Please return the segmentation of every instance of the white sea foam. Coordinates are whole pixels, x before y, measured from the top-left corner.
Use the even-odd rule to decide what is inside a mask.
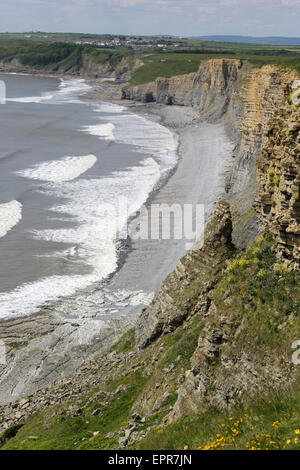
[[[122,113],[126,108],[123,106],[122,106],[107,102],[102,102],[101,104],[97,106],[94,110],[94,112],[107,113],[111,114],[112,113]]]
[[[148,120],[144,117],[129,113],[114,116],[113,122],[115,125],[115,141],[125,144],[133,145],[138,152],[148,153],[155,157],[158,161],[163,170],[173,168],[177,160],[177,137],[167,128],[155,122]]]
[[[50,93],[43,93],[38,96],[7,98],[6,102],[7,101],[23,103],[41,103],[54,104],[77,103],[81,103],[81,101],[77,98],[87,92],[93,88],[83,79],[61,79],[60,85],[57,90]]]
[[[0,238],[4,237],[22,218],[22,204],[15,200],[0,205]]]
[[[63,102],[63,103],[67,102],[76,103],[81,103],[81,100],[75,99],[93,89],[84,79],[61,79],[61,83],[60,83],[58,91],[54,94],[54,102],[57,103]]]
[[[145,154],[149,154],[155,158],[159,163],[163,172],[172,169],[176,163],[177,159],[177,149],[178,143],[177,136],[165,127],[155,122],[153,122],[141,116],[125,112],[118,108],[118,113],[116,112],[105,118],[100,117],[101,123],[90,126],[85,126],[82,130],[102,139],[109,140],[113,140],[116,142],[133,146],[133,150]],[[104,119],[109,122],[103,123]]]
[[[44,255],[62,258],[68,263],[77,263],[86,265],[85,274],[50,276],[29,284],[22,285],[8,293],[0,293],[0,318],[26,315],[36,312],[45,303],[54,302],[61,297],[70,296],[94,283],[106,278],[116,270],[118,263],[118,233],[126,226],[127,218],[135,214],[145,202],[164,171],[174,167],[177,157],[176,152],[177,142],[172,132],[160,125],[144,118],[127,112],[124,107],[102,103],[95,111],[105,113],[106,117],[99,115],[99,121],[92,126],[86,126],[83,130],[102,139],[131,145],[133,150],[145,155],[152,155],[139,165],[99,178],[85,178],[75,179],[93,165],[97,159],[93,154],[80,157],[66,157],[61,160],[46,162],[19,172],[22,176],[46,182],[38,189],[53,197],[58,197],[65,202],[52,208],[54,216],[64,224],[64,213],[78,225],[67,228],[32,231],[33,238],[61,243],[66,243],[70,246]],[[62,80],[58,90],[54,94],[49,103],[78,102],[78,97],[89,89],[83,80]],[[149,299],[146,294],[137,291],[136,295],[129,294],[131,306],[147,303]],[[117,207],[122,197],[127,199],[130,211]],[[102,212],[105,204],[116,207],[108,212]],[[47,103],[43,94],[41,102]],[[128,298],[123,301],[128,304]]]
[[[109,122],[109,123],[95,125],[89,126],[84,126],[84,130],[91,135],[93,135],[105,140],[113,141],[115,139],[114,136],[114,131],[115,127],[114,124]]]
[[[8,98],[7,97],[6,101],[16,102],[25,103],[41,103],[45,101],[49,101],[55,96],[52,94],[43,94],[39,96],[24,97]]]
[[[42,191],[50,195],[62,198],[66,201],[63,205],[52,207],[53,211],[72,215],[78,223],[78,227],[33,231],[33,238],[56,242],[64,242],[73,246],[63,254],[72,261],[84,263],[90,266],[90,274],[69,276],[53,276],[28,284],[19,287],[12,292],[0,294],[0,318],[26,315],[37,311],[42,304],[48,301],[54,301],[60,297],[74,294],[77,290],[87,287],[92,283],[105,278],[116,270],[118,261],[118,255],[117,240],[118,234],[126,224],[127,218],[135,214],[147,199],[149,194],[156,184],[160,177],[159,165],[151,158],[147,158],[141,165],[114,173],[107,177],[95,179],[81,179],[74,181],[63,182],[59,185],[51,183],[45,184]],[[128,206],[126,211],[119,205],[121,196],[126,198]],[[105,203],[110,210],[105,212]],[[137,298],[132,302],[138,302]]]
[[[85,172],[95,164],[97,160],[96,156],[92,154],[76,157],[75,156],[70,156],[60,160],[49,161],[36,165],[32,168],[18,171],[15,173],[28,178],[57,183],[73,180]]]

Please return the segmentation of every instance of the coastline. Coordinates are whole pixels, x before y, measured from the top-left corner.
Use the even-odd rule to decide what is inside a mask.
[[[126,315],[126,308],[123,315],[103,324],[103,320],[95,318],[93,314],[81,324],[76,316],[72,318],[65,314],[61,315],[61,306],[64,302],[64,298],[57,304],[44,306],[39,313],[26,317],[7,320],[0,323],[0,338],[8,345],[7,356],[11,359],[5,368],[0,365],[0,404],[28,395],[72,372],[84,362],[105,349],[119,338],[122,334],[133,326],[140,312],[136,310]],[[188,192],[199,177],[208,178],[205,174],[199,176],[195,169],[188,167],[192,160],[188,163],[189,157],[196,152],[203,136],[199,137],[199,126],[204,127],[193,108],[175,107],[154,104],[147,105],[115,99],[121,84],[111,82],[108,87],[102,81],[97,91],[92,93],[90,97],[119,104],[126,107],[131,111],[160,123],[179,135],[179,158],[177,166],[170,174],[149,197],[148,204],[152,201],[169,203],[168,184],[177,174],[177,186],[181,177],[187,181],[183,181],[182,195],[187,193],[194,198],[196,193]],[[168,266],[153,265],[153,269],[157,269],[155,280],[151,280],[155,291],[169,272],[174,269],[179,259],[185,252],[182,246],[174,244],[168,253]],[[132,247],[122,255],[121,264],[117,272],[119,279],[126,276],[126,263],[131,262],[137,257],[136,247]],[[225,160],[221,166],[216,169],[221,182],[229,162]],[[218,193],[212,196],[211,204],[218,201],[225,188],[220,186]],[[96,295],[97,291],[87,289],[86,297]],[[93,324],[93,335],[83,332]],[[180,168],[186,166],[187,173],[181,172]],[[142,253],[147,252],[144,246]],[[15,347],[19,342],[20,348]],[[196,179],[192,181],[192,176]]]

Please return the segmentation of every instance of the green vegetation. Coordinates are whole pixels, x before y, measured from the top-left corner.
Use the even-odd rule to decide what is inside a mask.
[[[195,449],[202,450],[281,450],[285,449],[294,450],[300,448],[300,392],[299,383],[295,389],[265,399],[261,397],[259,404],[253,404],[245,409],[236,409],[232,414],[212,408],[201,414],[191,417],[187,417],[151,431],[146,439],[132,448],[142,450],[154,449],[159,450]]]
[[[274,180],[274,184],[277,186],[279,186],[280,182],[280,176],[279,175],[275,175]]]
[[[18,350],[28,346],[29,343],[27,342],[17,342],[19,343],[15,342],[17,343],[10,343],[8,346],[15,350]]]
[[[236,317],[240,316],[247,324],[239,336],[240,346],[251,348],[251,354],[257,354],[259,358],[266,347],[274,354],[289,354],[291,345],[300,330],[300,276],[298,270],[290,270],[283,264],[278,263],[272,250],[273,244],[273,239],[269,236],[265,238],[260,238],[248,247],[243,254],[237,257],[228,265],[227,274],[223,279],[216,290],[215,300],[222,308],[224,314]],[[223,299],[225,295],[230,295],[231,302],[224,304]]]
[[[114,344],[111,349],[115,351],[118,353],[124,352],[128,352],[134,349],[135,347],[135,333],[134,329],[131,329],[122,336],[121,339]]]
[[[4,440],[8,440],[14,437],[15,437],[19,430],[23,427],[24,423],[20,423],[12,426],[5,430],[2,436],[2,437]]]
[[[115,432],[124,424],[126,424],[130,414],[130,409],[138,394],[144,386],[147,379],[139,373],[133,373],[127,377],[117,381],[107,384],[106,390],[116,389],[120,384],[126,386],[126,390],[120,392],[109,404],[104,410],[101,416],[93,416],[92,413],[99,405],[96,401],[90,406],[90,398],[98,393],[98,389],[94,390],[89,394],[81,398],[78,404],[83,408],[82,415],[74,417],[68,417],[66,413],[67,409],[60,406],[51,407],[44,413],[39,413],[27,421],[25,426],[21,428],[16,437],[12,439],[5,445],[4,449],[25,449],[29,450],[44,449],[50,450],[55,449],[87,449],[92,448],[112,449],[118,446],[117,438],[110,439],[106,439],[106,434],[110,432]],[[68,406],[74,404],[69,401]],[[99,431],[99,435],[93,435]]]
[[[244,224],[251,216],[255,214],[255,212],[253,208],[251,207],[244,215],[240,217],[236,223],[237,228],[238,227]],[[239,215],[236,216],[239,217]]]
[[[152,81],[159,77],[169,77],[194,72],[198,70],[200,63],[206,60],[214,58],[231,58],[247,60],[255,66],[260,67],[267,64],[275,64],[280,65],[285,69],[294,69],[300,72],[300,49],[296,52],[280,49],[263,49],[239,48],[230,51],[218,50],[201,49],[189,51],[188,50],[164,51],[157,51],[151,54],[140,54],[139,56],[144,65],[137,69],[133,74],[130,81],[130,85],[137,85],[147,83]]]
[[[134,72],[130,82],[132,85],[146,83],[154,80],[158,77],[168,77],[195,72],[203,61],[213,58],[238,58],[246,60],[258,67],[267,64],[279,64],[285,69],[295,69],[300,72],[300,47],[266,46],[261,46],[250,44],[228,43],[160,38],[161,48],[156,47],[157,38],[146,38],[146,48],[135,50],[124,41],[124,37],[118,37],[125,45],[114,45],[113,37],[109,35],[101,35],[34,33],[29,34],[0,34],[0,61],[9,64],[15,58],[20,64],[40,70],[67,72],[75,73],[81,70],[91,71],[93,65],[102,64],[108,64],[114,67],[124,58],[128,58],[128,64],[131,64],[134,57],[138,59],[144,64]],[[137,38],[139,44],[143,44],[143,38]],[[107,42],[111,45],[99,45]]]
[[[117,449],[119,436],[117,432],[122,426],[126,426],[132,414],[131,409],[134,403],[147,387],[154,387],[156,381],[173,380],[173,375],[168,378],[163,370],[174,361],[175,365],[174,374],[187,367],[191,356],[197,344],[199,333],[203,327],[198,318],[194,318],[191,323],[192,331],[181,328],[173,335],[169,335],[157,342],[156,347],[165,349],[160,359],[153,368],[153,373],[149,375],[145,373],[147,364],[150,364],[153,358],[153,351],[147,350],[143,353],[144,367],[136,372],[128,373],[125,366],[122,377],[105,383],[100,392],[98,387],[83,395],[76,400],[70,401],[63,405],[57,405],[50,407],[44,412],[36,414],[28,420],[15,437],[11,435],[11,440],[2,448],[6,450],[15,449],[23,450],[54,449]],[[175,382],[170,385],[171,393],[168,399],[153,416],[149,417],[140,429],[145,429],[152,425],[158,425],[166,414],[170,406],[174,404],[177,397],[176,393],[177,383]],[[133,329],[124,335],[114,348],[118,352],[131,350]],[[71,405],[79,407],[82,411],[80,416],[72,417],[68,416],[68,411]],[[105,393],[114,393],[107,406],[103,407],[100,402],[106,397]],[[104,410],[98,415],[94,415],[95,410],[100,409]],[[108,433],[116,434],[111,438],[106,437]],[[175,362],[179,355],[183,360]],[[123,387],[116,393],[117,388]]]
[[[0,61],[6,64],[10,64],[12,60],[16,60],[22,65],[38,69],[56,72],[56,71],[67,72],[79,72],[82,67],[85,67],[85,61],[88,61],[95,65],[100,64],[109,64],[114,66],[124,58],[133,54],[131,49],[123,47],[116,49],[101,48],[88,45],[77,45],[72,43],[60,42],[49,43],[45,42],[40,43],[26,40],[0,40]]]
[[[217,329],[221,311],[233,330],[224,346],[227,359],[244,353],[260,363],[266,355],[290,363],[292,351],[290,346],[300,334],[300,286],[299,271],[294,271],[279,263],[273,253],[273,241],[271,235],[259,238],[245,250],[232,257],[223,271],[213,292],[213,301],[217,310],[205,320],[198,314],[188,318],[172,332],[163,336],[139,354],[133,364],[130,353],[135,350],[134,330],[129,331],[108,351],[127,356],[106,380],[101,369],[96,366],[88,372],[97,378],[97,387],[63,404],[52,405],[30,417],[24,425],[7,430],[0,438],[4,450],[23,449],[117,449],[134,411],[145,417],[138,430],[139,434],[146,433],[139,441],[131,444],[126,448],[145,449],[269,449],[300,449],[300,381],[299,372],[293,386],[280,392],[266,392],[253,402],[247,401],[242,409],[241,404],[230,412],[211,408],[203,398],[202,408],[186,414],[182,419],[162,421],[177,400],[178,378],[191,368],[191,358],[198,344],[199,336],[205,338],[207,325],[213,324]],[[190,309],[197,301],[197,282],[192,285]],[[214,373],[218,375],[218,369],[222,367],[221,356],[214,362]],[[216,390],[213,379],[207,388],[210,395]],[[77,414],[70,413],[72,406],[79,410]],[[161,400],[164,392],[168,391],[167,399]],[[243,326],[237,335],[236,331],[242,321]]]
[[[168,78],[173,76],[195,72],[198,70],[201,61],[206,59],[208,56],[202,54],[190,53],[162,52],[148,55],[141,55],[140,58],[144,64],[135,71],[132,76],[130,82],[131,85],[138,85],[153,81],[159,77],[164,77]]]

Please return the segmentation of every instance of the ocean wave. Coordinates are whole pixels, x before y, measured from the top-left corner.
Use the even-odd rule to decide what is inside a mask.
[[[149,154],[157,160],[162,168],[162,172],[171,170],[175,166],[178,157],[177,152],[178,142],[177,135],[173,133],[165,127],[157,123],[140,116],[126,112],[119,108],[117,113],[110,114],[107,118],[101,117],[102,123],[96,125],[85,126],[82,130],[102,139],[133,146],[133,150],[140,153]],[[109,122],[103,123],[104,119]]]
[[[37,96],[25,97],[7,98],[6,101],[16,102],[23,103],[42,103],[42,102],[51,100],[54,96],[54,94],[42,94],[44,95]]]
[[[177,159],[177,147],[178,145],[177,136],[164,126],[138,115],[127,113],[129,114],[123,114],[114,116],[113,122],[115,125],[115,140],[121,143],[135,146],[136,151],[149,154],[153,156],[157,159],[163,170],[169,170],[175,166]]]
[[[107,102],[104,102],[99,105],[93,110],[94,112],[105,113],[110,113],[108,114],[115,113],[122,113],[126,108],[123,106],[122,106]]]
[[[88,126],[84,126],[84,130],[91,135],[96,136],[102,139],[111,141],[115,140],[114,133],[115,126],[114,124],[109,122],[109,123],[94,125]]]
[[[85,94],[92,89],[92,86],[87,83],[84,79],[61,79],[61,83],[60,83],[58,91],[54,94],[54,102],[58,103],[63,102],[80,103],[83,102],[75,98]]]
[[[0,238],[4,237],[22,218],[22,204],[15,200],[0,205]]]
[[[82,101],[77,98],[86,93],[93,88],[83,79],[61,79],[60,83],[57,90],[50,93],[43,93],[39,96],[17,97],[11,98],[7,98],[6,101],[24,103],[38,103],[54,104],[77,103],[82,103]]]
[[[59,160],[49,161],[36,165],[32,168],[17,171],[16,173],[27,178],[56,183],[60,183],[73,180],[85,172],[95,164],[97,160],[96,156],[92,154],[77,157],[73,156],[69,156]]]
[[[60,205],[52,207],[53,212],[71,215],[79,225],[75,227],[58,229],[31,231],[34,239],[71,244],[71,248],[64,253],[68,260],[83,263],[90,268],[90,273],[81,275],[65,276],[53,276],[39,280],[33,283],[20,286],[11,292],[0,294],[0,318],[27,315],[38,311],[41,305],[49,301],[53,302],[59,298],[72,295],[77,291],[106,278],[116,270],[118,265],[118,236],[126,226],[128,218],[134,215],[146,201],[148,197],[160,178],[160,172],[158,164],[151,158],[146,158],[141,165],[112,173],[109,177],[93,179],[81,179],[74,181],[63,182],[59,185],[48,183],[42,188],[42,192],[52,196],[63,198],[65,202]]]

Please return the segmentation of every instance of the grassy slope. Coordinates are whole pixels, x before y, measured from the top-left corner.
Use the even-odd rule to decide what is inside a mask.
[[[282,49],[257,49],[256,45],[256,49],[238,48],[222,52],[215,50],[210,51],[208,49],[197,52],[196,50],[193,52],[187,50],[183,51],[169,52],[157,52],[150,54],[140,56],[141,60],[143,61],[144,65],[135,71],[132,76],[130,82],[131,85],[137,85],[147,83],[153,81],[159,77],[169,77],[198,71],[200,63],[206,60],[214,58],[238,58],[250,61],[253,65],[260,67],[267,64],[277,64],[287,68],[295,69],[300,73],[300,49],[296,51],[290,51]]]
[[[236,409],[232,413],[222,412],[215,409],[210,409],[203,413],[195,416],[186,417],[164,427],[153,430],[144,441],[134,446],[134,449],[143,450],[153,449],[160,450],[196,449],[201,450],[265,450],[300,449],[300,391],[298,383],[294,390],[260,400],[258,404],[253,404],[243,409]]]
[[[132,50],[125,48],[112,49],[95,47],[87,45],[83,46],[70,43],[62,42],[49,43],[24,40],[14,40],[0,39],[0,60],[4,63],[8,64],[14,59],[18,60],[21,64],[39,70],[70,72],[77,72],[82,68],[84,59],[95,65],[100,64],[106,64],[115,65],[121,61],[124,57],[128,57],[133,54]]]
[[[133,75],[130,82],[132,85],[150,82],[159,77],[168,77],[197,71],[200,63],[211,58],[239,58],[248,60],[256,66],[272,63],[277,64],[300,71],[300,48],[294,47],[271,47],[243,44],[188,41],[178,41],[179,48],[170,50],[153,49],[148,51],[135,53],[131,48],[119,47],[110,49],[96,46],[74,44],[72,35],[49,35],[47,40],[43,40],[38,35],[30,39],[24,39],[24,35],[14,35],[0,38],[0,61],[10,63],[12,59],[16,59],[22,64],[37,69],[66,72],[77,72],[85,62],[89,62],[89,67],[93,64],[109,64],[113,66],[117,64],[125,57],[130,58],[136,55],[144,64]],[[168,40],[162,40],[167,46]],[[80,39],[84,39],[83,35]]]
[[[169,391],[170,395],[167,402],[142,425],[144,429],[154,426],[149,434],[133,447],[140,449],[158,449],[209,448],[242,449],[249,448],[300,448],[300,436],[294,432],[300,428],[300,380],[296,381],[292,390],[260,397],[259,404],[248,403],[244,409],[238,408],[229,413],[206,407],[202,413],[189,415],[180,421],[161,427],[162,420],[176,400],[176,390],[178,386],[178,376],[190,367],[190,359],[197,345],[199,335],[203,329],[204,322],[197,314],[172,333],[161,338],[141,353],[139,359],[140,367],[135,370],[130,369],[130,362],[123,363],[121,376],[104,384],[99,370],[99,387],[85,395],[65,404],[48,407],[45,411],[32,416],[16,435],[7,442],[3,449],[117,449],[120,435],[106,439],[107,432],[119,432],[121,426],[127,428],[134,402],[134,410],[143,411],[136,404],[150,386],[152,395],[156,395],[156,384]],[[215,291],[216,299],[224,309],[227,316],[226,308],[235,310],[227,314],[242,315],[247,326],[240,338],[242,348],[247,343],[258,360],[267,347],[276,356],[291,353],[291,343],[300,336],[299,288],[299,272],[290,272],[284,266],[278,265],[272,253],[272,240],[260,239],[231,261]],[[134,333],[130,331],[112,348],[120,354],[134,349]],[[101,393],[115,391],[122,384],[127,388],[109,399],[105,406],[99,404]],[[67,411],[73,403],[83,408],[82,415],[69,418]],[[224,304],[222,300],[229,292],[232,302]],[[93,410],[102,407],[102,413],[93,417]],[[173,365],[172,372],[166,374],[164,369]],[[158,358],[153,364],[153,357]]]

